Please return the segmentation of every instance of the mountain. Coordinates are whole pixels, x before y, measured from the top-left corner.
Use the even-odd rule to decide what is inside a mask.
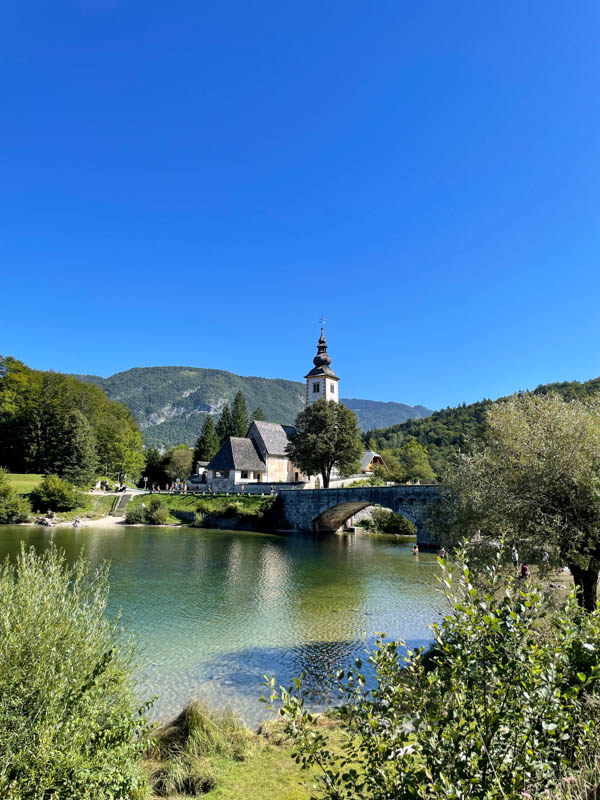
[[[464,447],[468,439],[476,439],[480,436],[481,428],[486,412],[490,405],[508,399],[504,397],[496,400],[485,399],[469,405],[465,404],[454,408],[448,408],[434,412],[425,419],[411,419],[380,430],[370,430],[368,434],[378,450],[399,448],[407,438],[414,438],[427,448],[431,464],[438,475],[443,475],[458,450]],[[600,377],[584,382],[575,381],[540,385],[531,393],[541,395],[553,392],[560,394],[565,400],[582,400],[600,393]]]
[[[128,406],[138,421],[147,445],[165,447],[181,443],[194,444],[206,413],[218,415],[227,402],[231,402],[237,391],[243,392],[250,413],[260,405],[267,420],[291,425],[303,405],[305,390],[304,384],[286,380],[255,377],[243,377],[226,371],[189,367],[151,367],[131,369],[106,378],[90,375],[77,375],[80,380],[100,386],[111,399],[119,400]],[[423,406],[411,406],[399,403],[351,399],[341,399],[347,406],[354,410],[363,429],[388,426],[411,418],[427,416],[433,412]]]

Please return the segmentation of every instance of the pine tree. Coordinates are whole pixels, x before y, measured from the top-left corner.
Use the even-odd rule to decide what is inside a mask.
[[[78,409],[69,413],[64,421],[62,432],[56,453],[55,470],[60,477],[78,486],[84,486],[90,482],[95,474],[98,464],[94,434],[90,424],[84,415]]]
[[[257,421],[265,421],[265,416],[263,411],[261,407],[257,407],[254,411],[251,416],[252,420]]]
[[[232,435],[239,437],[245,437],[249,427],[248,414],[247,408],[244,396],[241,391],[238,391],[235,396],[232,407],[231,416],[232,414],[232,428],[234,432]]]
[[[233,432],[233,421],[230,405],[225,405],[222,412],[216,427],[216,432],[219,438],[220,447],[230,436],[236,435]]]
[[[218,451],[219,447],[219,438],[216,432],[213,418],[211,415],[207,415],[204,421],[201,432],[196,443],[193,456],[193,467],[195,467],[198,461],[210,461]]]

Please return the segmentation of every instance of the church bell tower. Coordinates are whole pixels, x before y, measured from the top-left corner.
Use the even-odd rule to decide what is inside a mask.
[[[305,376],[306,382],[306,405],[310,405],[321,398],[331,401],[339,402],[338,376],[333,371],[330,366],[331,362],[331,358],[327,352],[327,344],[324,334],[323,326],[321,328],[321,334],[317,346],[317,354],[313,360],[314,368]]]

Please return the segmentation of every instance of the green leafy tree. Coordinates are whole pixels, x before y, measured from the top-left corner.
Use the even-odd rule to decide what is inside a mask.
[[[398,535],[413,536],[416,534],[416,526],[409,520],[403,516],[392,511],[378,506],[374,508],[369,519],[364,520],[359,524],[366,529],[378,532]]]
[[[475,443],[471,453],[460,455],[457,466],[449,475],[442,491],[441,503],[431,522],[440,535],[451,541],[466,535],[480,539],[497,540],[502,537],[519,548],[522,560],[538,560],[543,549],[570,568],[582,602],[589,611],[595,609],[600,565],[600,400],[564,402],[557,394],[516,396],[488,409],[481,440]]]
[[[244,396],[241,391],[236,393],[231,409],[233,436],[241,437],[245,437],[249,427],[248,412]]]
[[[195,468],[197,462],[202,461],[209,462],[219,450],[219,438],[216,432],[213,418],[211,415],[207,415],[203,423],[202,429],[195,446],[193,457],[193,462],[192,467]]]
[[[164,469],[167,475],[171,480],[184,480],[188,478],[192,470],[192,450],[186,445],[182,444],[166,452]]]
[[[72,484],[55,475],[50,475],[45,477],[37,487],[30,492],[30,499],[34,510],[43,512],[48,510],[59,511],[68,511],[80,506],[85,506],[86,502],[86,497]]]
[[[142,798],[145,781],[137,764],[147,744],[144,736],[147,726],[138,707],[134,677],[136,655],[130,642],[123,636],[119,617],[107,616],[108,566],[92,573],[81,558],[71,567],[52,542],[42,556],[23,547],[16,563],[5,561],[0,570],[0,730],[0,796],[5,800],[110,800],[116,798]]]
[[[100,465],[106,469],[109,475],[113,475],[119,480],[123,480],[126,476],[138,481],[145,465],[142,436],[136,426],[128,424],[129,419],[116,417],[104,421],[99,427],[97,432],[98,448],[98,456]]]
[[[74,410],[69,412],[64,420],[62,435],[56,449],[54,472],[77,486],[85,486],[92,480],[96,473],[98,462],[96,451],[95,438],[91,425],[80,411]]]
[[[424,446],[410,438],[400,448],[393,450],[383,450],[381,454],[385,463],[385,467],[378,467],[376,471],[388,480],[401,483],[409,481],[434,480],[435,474],[429,462],[428,452]]]
[[[432,627],[435,641],[432,651],[407,648],[405,642],[377,642],[376,650],[367,653],[376,680],[369,685],[359,658],[353,670],[338,672],[334,687],[340,700],[334,712],[341,734],[334,749],[315,715],[305,709],[310,695],[302,675],[291,689],[278,688],[274,677],[267,680],[271,698],[285,721],[284,731],[293,741],[292,755],[303,767],[317,772],[316,795],[331,800],[413,798],[420,800],[512,800],[572,797],[573,781],[591,766],[591,786],[597,787],[600,744],[597,721],[600,668],[600,612],[587,614],[579,609],[573,593],[560,609],[539,587],[505,575],[497,559],[475,582],[468,566],[460,556],[456,565],[441,564],[443,585],[451,609]]]
[[[235,435],[232,413],[230,406],[227,403],[223,408],[216,427],[216,431],[219,441],[220,446],[230,437]]]
[[[332,471],[335,467],[341,474],[351,474],[359,469],[363,447],[359,425],[353,412],[342,404],[321,399],[306,407],[296,418],[295,432],[290,435],[287,453],[294,464],[303,472],[310,475],[322,474],[324,489],[329,486]]]
[[[18,495],[11,485],[6,470],[0,468],[0,524],[15,523],[27,521],[31,510],[29,502],[24,498]]]
[[[145,451],[146,463],[143,472],[148,479],[147,483],[151,486],[154,483],[164,484],[167,480],[167,476],[165,470],[165,458],[157,448],[149,448]]]
[[[265,415],[261,407],[257,407],[253,412],[251,416],[252,420],[257,421],[265,421]]]

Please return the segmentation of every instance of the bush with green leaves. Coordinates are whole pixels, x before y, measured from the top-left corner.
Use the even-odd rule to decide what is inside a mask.
[[[31,509],[30,505],[26,498],[20,496],[10,485],[6,470],[0,468],[0,524],[24,522],[28,519]]]
[[[169,510],[164,504],[162,498],[155,496],[150,499],[147,505],[142,505],[134,504],[127,507],[126,514],[126,523],[131,524],[167,525],[169,517]]]
[[[132,642],[121,632],[119,618],[110,620],[105,615],[108,591],[108,567],[91,572],[83,558],[70,567],[53,542],[42,555],[23,546],[16,563],[5,562],[0,572],[0,795],[5,800],[98,800],[143,798],[145,787],[137,762],[146,745],[144,709],[138,709],[133,690],[132,674],[136,661]]]
[[[33,506],[34,510],[42,512],[49,510],[58,511],[69,511],[80,506],[85,506],[87,502],[87,497],[72,484],[55,475],[48,475],[42,481],[30,494],[30,499]]]
[[[286,722],[286,732],[294,741],[294,758],[305,767],[319,767],[318,796],[338,800],[345,798],[418,798],[422,800],[513,800],[568,797],[573,778],[591,769],[590,784],[598,785],[600,756],[598,679],[600,668],[600,613],[581,611],[573,593],[558,610],[539,587],[504,574],[497,560],[476,583],[464,559],[452,567],[441,562],[444,589],[450,602],[450,612],[432,628],[435,640],[432,651],[408,650],[404,643],[379,641],[369,658],[377,679],[374,688],[368,687],[359,659],[354,668],[336,675],[341,701],[335,712],[343,733],[341,748],[333,750],[306,706],[302,677],[288,690],[276,687],[275,678],[267,679],[272,698]]]
[[[365,529],[377,532],[394,534],[398,535],[413,536],[416,534],[416,526],[405,517],[390,510],[377,506],[371,514],[370,519],[365,519],[361,524]]]

